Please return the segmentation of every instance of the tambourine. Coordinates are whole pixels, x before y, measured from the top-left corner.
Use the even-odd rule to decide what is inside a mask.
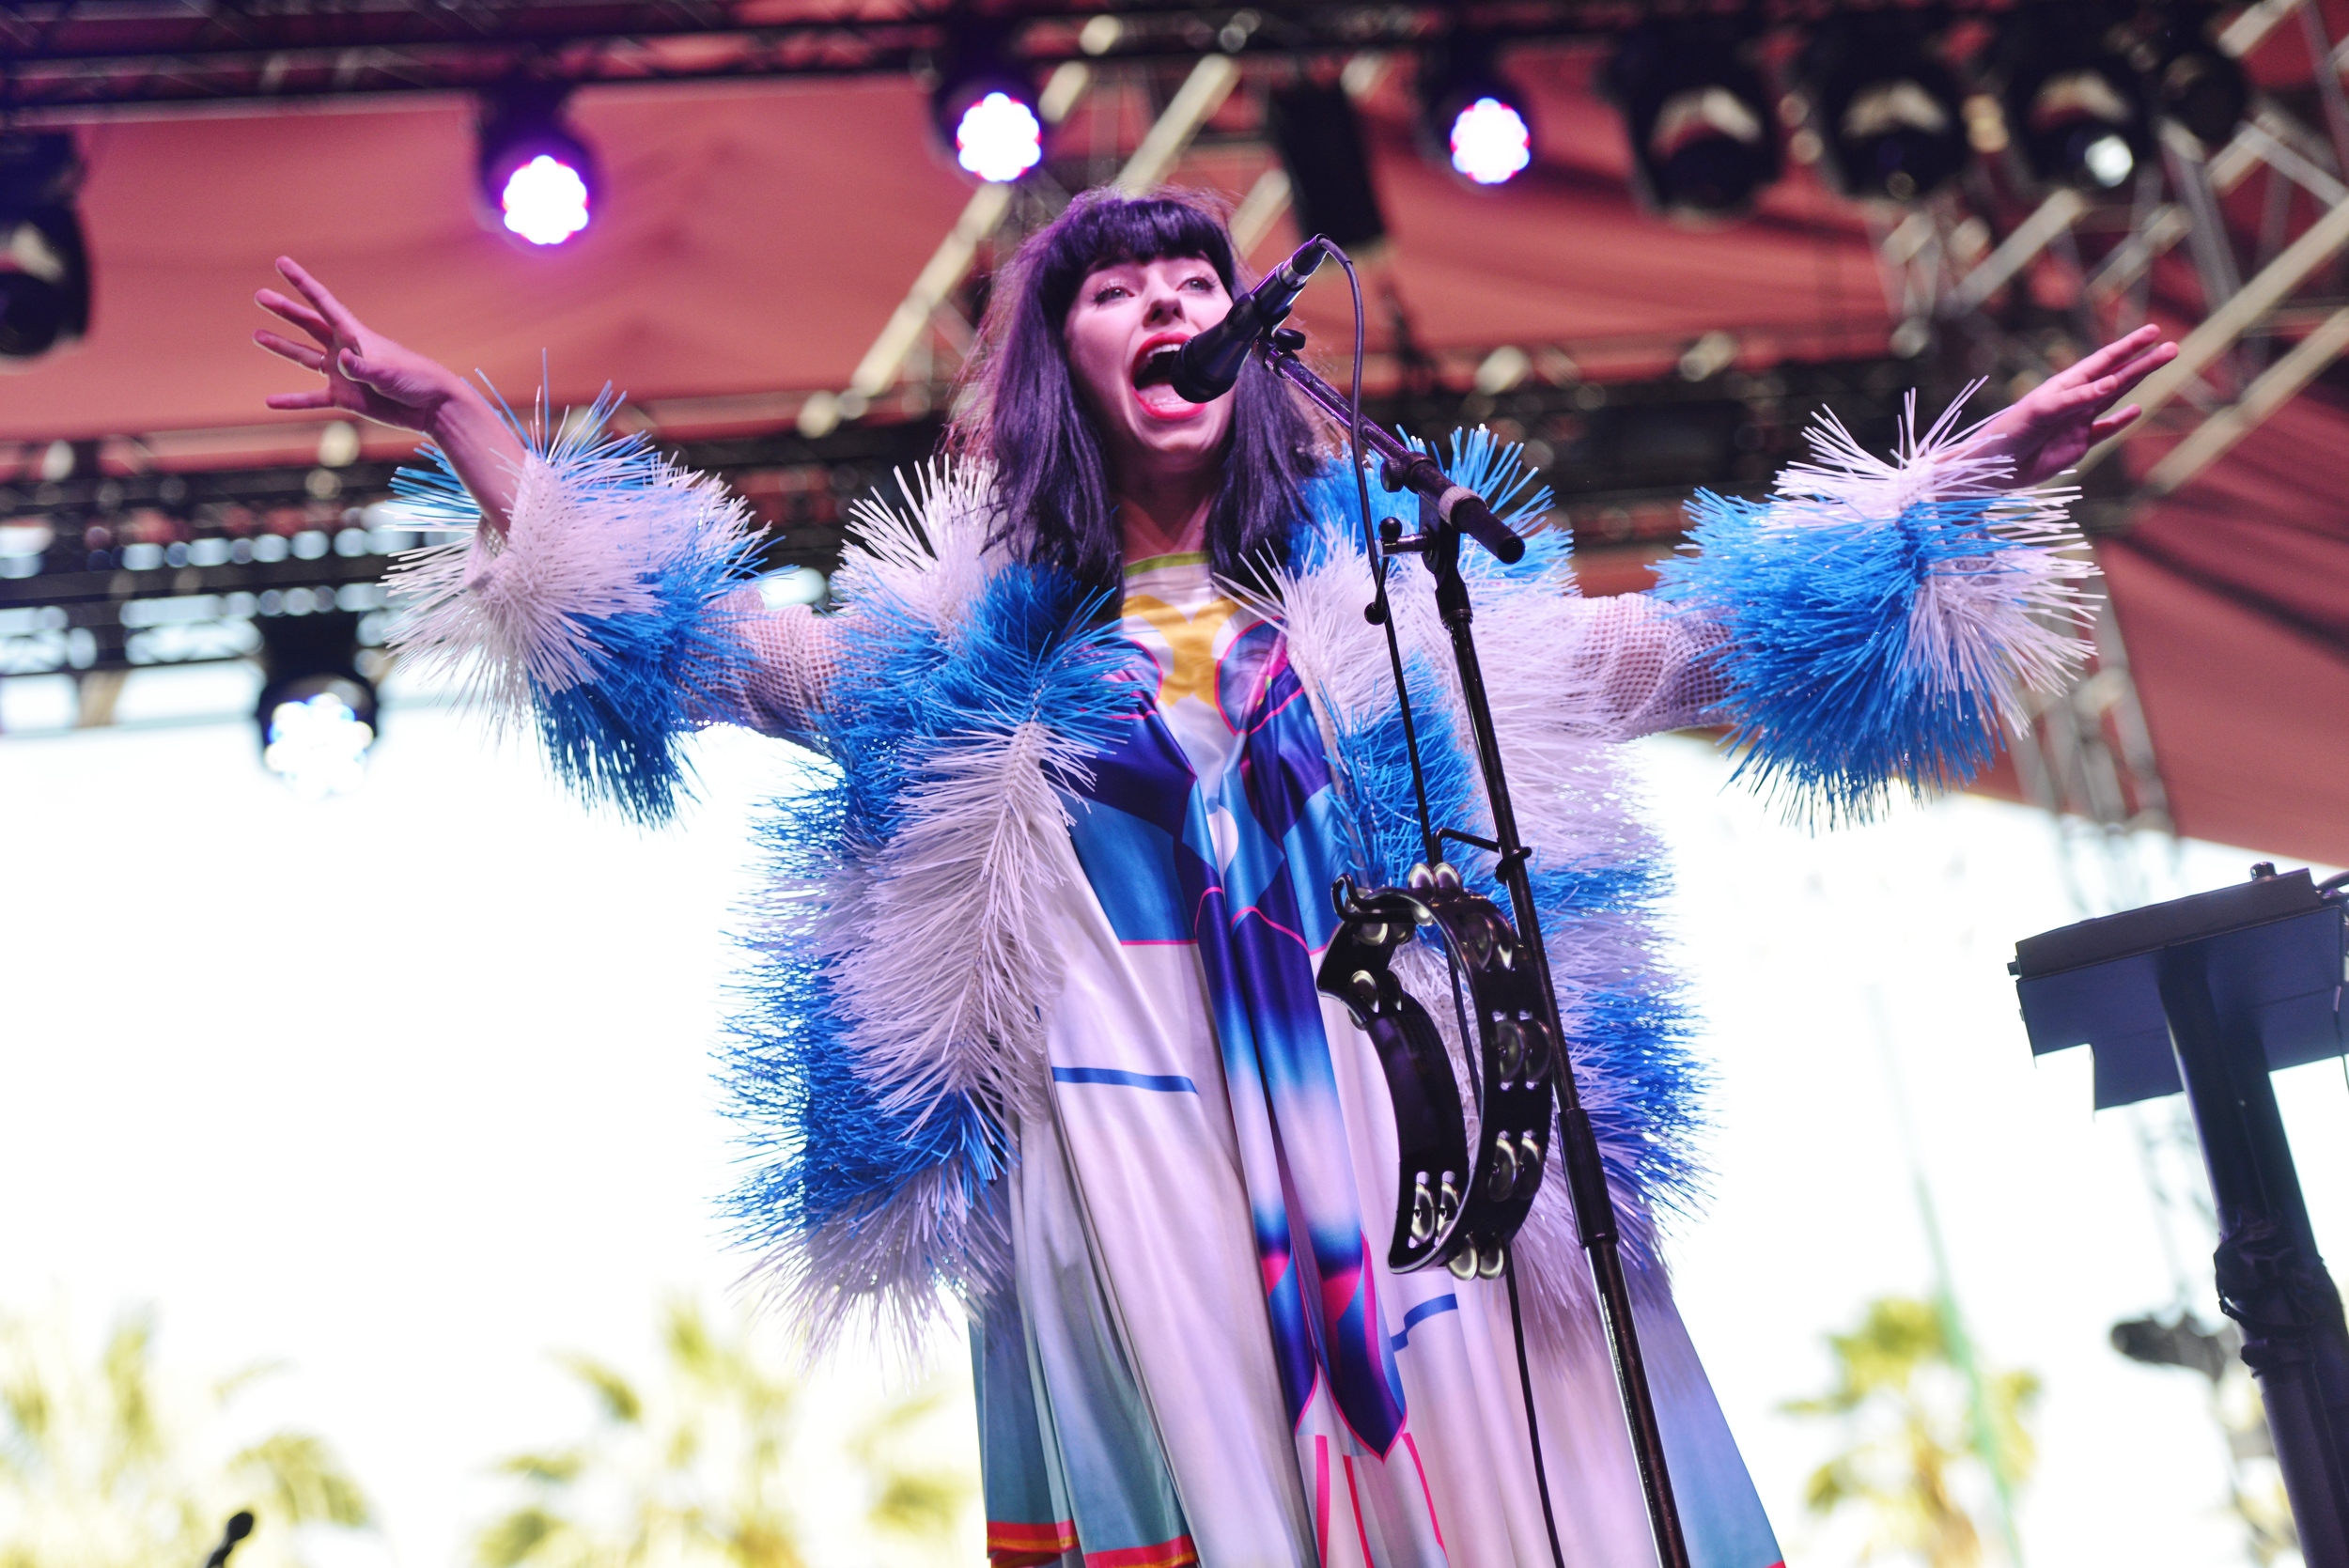
[[[1346,1004],[1354,1023],[1369,1034],[1383,1067],[1395,1117],[1400,1165],[1390,1267],[1408,1273],[1441,1263],[1459,1278],[1498,1276],[1541,1182],[1553,1117],[1553,1077],[1563,1057],[1548,1025],[1535,967],[1523,962],[1519,936],[1492,902],[1465,889],[1455,866],[1414,866],[1406,888],[1360,892],[1350,877],[1341,878],[1331,892],[1341,924],[1317,974],[1317,988]],[[1453,976],[1453,1006],[1472,1049],[1471,1086],[1479,1111],[1473,1148],[1452,1055],[1425,1005],[1407,991],[1392,966],[1394,956],[1424,928],[1436,933]]]

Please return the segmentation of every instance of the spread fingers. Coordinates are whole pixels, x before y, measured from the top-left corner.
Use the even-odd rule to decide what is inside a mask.
[[[253,334],[256,343],[271,352],[311,370],[324,373],[327,357],[320,349],[292,340],[268,329],[259,329]]]
[[[323,347],[333,343],[333,331],[323,318],[307,306],[273,289],[265,288],[257,292],[255,299],[257,304],[313,337]]]
[[[303,295],[334,331],[353,338],[359,336],[364,330],[358,321],[324,286],[288,256],[279,256],[276,264],[280,272]]]

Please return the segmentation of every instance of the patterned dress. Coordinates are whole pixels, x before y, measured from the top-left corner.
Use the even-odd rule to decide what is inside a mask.
[[[1349,863],[1321,735],[1278,630],[1216,588],[1204,556],[1165,556],[1127,567],[1122,632],[1139,653],[1135,709],[1122,737],[1093,759],[1090,786],[1066,800],[1089,896],[1070,901],[1061,943],[1069,975],[1050,1030],[1050,1122],[1022,1128],[1014,1221],[1017,1297],[988,1304],[976,1332],[991,1560],[1000,1564],[1173,1565],[1514,1565],[1548,1558],[1528,1446],[1503,1284],[1435,1271],[1392,1275],[1378,1246],[1396,1165],[1384,1079],[1365,1038],[1313,980],[1336,924],[1327,890]],[[1559,1524],[1570,1564],[1645,1561],[1648,1529],[1602,1346],[1577,1364],[1541,1366],[1535,1394]],[[1669,1300],[1654,1292],[1644,1327],[1697,1560],[1714,1568],[1766,1568],[1780,1558],[1769,1527]]]

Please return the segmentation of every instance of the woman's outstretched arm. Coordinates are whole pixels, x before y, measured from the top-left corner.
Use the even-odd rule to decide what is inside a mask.
[[[1867,815],[1893,784],[1919,791],[1963,784],[1990,760],[2019,688],[2055,689],[2080,659],[2078,582],[2095,570],[2065,516],[2070,492],[2036,489],[2137,417],[2138,408],[2114,406],[2177,351],[2149,326],[2087,356],[1973,431],[1957,428],[1954,409],[1926,430],[1910,424],[1890,461],[1865,452],[1830,418],[1812,434],[1813,458],[1784,471],[1766,502],[1698,494],[1689,546],[1662,568],[1658,591],[1615,610],[1609,632],[1626,732],[1693,722],[1729,725],[1749,776],[1797,813],[1828,820]],[[1659,701],[1632,703],[1652,671]]]
[[[639,438],[602,436],[600,402],[583,429],[532,436],[469,382],[368,328],[296,262],[281,258],[278,269],[302,298],[265,288],[257,302],[308,341],[266,329],[255,334],[263,349],[326,378],[324,386],[268,398],[280,411],[340,410],[430,437],[436,466],[404,471],[398,482],[406,502],[462,538],[404,556],[389,583],[400,615],[392,642],[399,653],[459,675],[490,710],[537,733],[560,776],[589,798],[611,800],[645,821],[663,820],[692,783],[682,737],[705,725],[728,722],[804,739],[833,675],[832,628],[799,606],[770,613],[754,585],[759,533],[741,503],[715,480],[680,471]]]
[[[334,409],[423,434],[433,442],[475,500],[486,521],[502,536],[509,525],[518,488],[528,454],[520,437],[476,387],[447,368],[366,327],[335,296],[290,257],[280,257],[277,271],[303,296],[299,301],[270,287],[257,292],[255,303],[305,334],[305,342],[264,327],[253,334],[262,349],[325,378],[324,386],[267,397],[268,408],[287,411]]]

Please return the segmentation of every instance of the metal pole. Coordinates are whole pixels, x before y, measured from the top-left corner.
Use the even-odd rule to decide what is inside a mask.
[[[1669,1474],[1666,1452],[1636,1328],[1614,1209],[1595,1132],[1567,1060],[1556,1074],[1560,1105],[1560,1150],[1582,1242],[1593,1271],[1661,1568],[1687,1568],[1689,1559]],[[1459,534],[1434,520],[1434,507],[1422,508],[1423,523],[1439,530],[1421,552],[1435,573],[1438,610],[1450,634],[1466,708],[1493,819],[1500,878],[1508,889],[1526,958],[1532,968],[1550,1030],[1563,1056],[1567,1045],[1526,864],[1472,633],[1472,610],[1458,564]]]
[[[2317,1252],[2261,1042],[2246,1020],[2222,1017],[2215,998],[2205,944],[2192,943],[2162,951],[2157,983],[2180,1073],[2200,1136],[2221,1234],[2215,1262],[2221,1306],[2243,1327],[2243,1358],[2258,1378],[2307,1568],[2349,1568],[2349,1360],[2341,1298]]]
[[[1529,957],[1561,1059],[1555,1077],[1560,1107],[1559,1152],[1577,1219],[1579,1234],[1591,1265],[1660,1568],[1690,1568],[1688,1553],[1669,1475],[1666,1452],[1638,1336],[1612,1200],[1593,1126],[1579,1096],[1526,865],[1528,855],[1518,833],[1471,629],[1472,612],[1457,562],[1462,535],[1430,505],[1422,505],[1422,536],[1411,543],[1436,578],[1438,608],[1451,636],[1468,716],[1493,819],[1499,877],[1510,893],[1522,950]],[[1390,484],[1404,484],[1433,504],[1449,492],[1450,482],[1426,457],[1376,426],[1364,425],[1364,442],[1389,462]],[[1341,425],[1350,425],[1349,401],[1278,343],[1264,354],[1268,365]]]

